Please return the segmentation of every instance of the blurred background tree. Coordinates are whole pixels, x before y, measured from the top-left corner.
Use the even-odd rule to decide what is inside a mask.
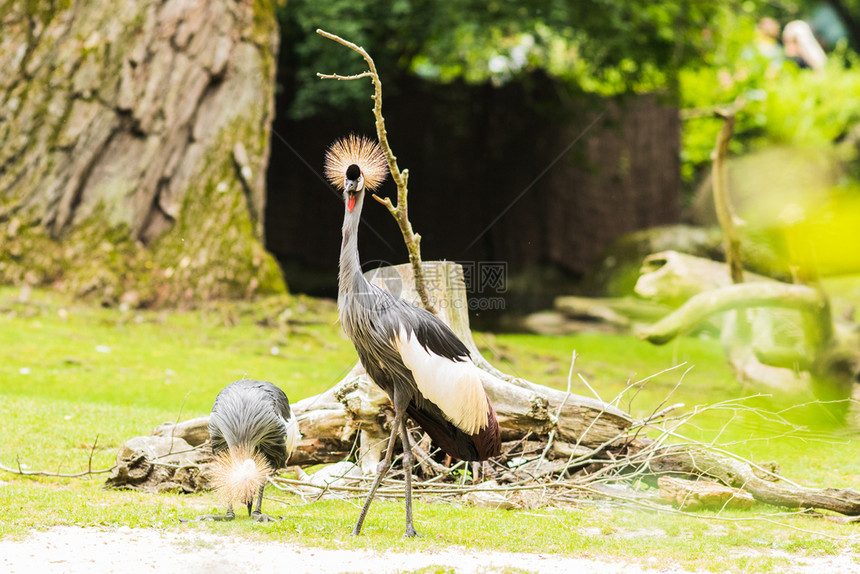
[[[0,163],[0,224],[11,239],[0,259],[3,281],[60,285],[79,293],[106,293],[111,304],[128,292],[132,304],[163,304],[205,296],[234,296],[281,289],[269,251],[294,290],[323,294],[332,293],[337,250],[338,202],[317,176],[324,146],[348,130],[371,132],[370,87],[362,82],[320,82],[314,73],[362,71],[362,60],[313,34],[321,26],[367,48],[383,76],[392,143],[404,167],[411,168],[415,226],[424,236],[425,257],[509,263],[509,297],[520,292],[523,307],[545,306],[552,295],[569,291],[603,261],[623,258],[603,249],[630,232],[681,222],[710,225],[708,186],[709,157],[720,124],[706,110],[741,100],[729,171],[741,215],[751,220],[748,235],[766,247],[785,275],[787,250],[781,237],[778,202],[800,206],[818,235],[832,271],[846,272],[859,267],[849,252],[858,176],[857,145],[860,116],[856,0],[682,1],[541,0],[439,3],[427,0],[254,2],[225,19],[197,17],[222,4],[193,3],[195,8],[167,1],[151,23],[144,14],[98,35],[84,26],[83,43],[59,32],[79,15],[69,3],[2,1],[5,34],[0,42],[3,75],[0,131],[8,142]],[[203,107],[221,106],[221,118],[254,113],[263,119],[249,130],[228,129],[204,193],[188,193],[178,177],[150,166],[173,170],[178,160],[152,161],[137,185],[108,190],[100,177],[124,172],[123,154],[142,161],[148,156],[132,151],[144,138],[152,151],[205,141],[199,132],[158,144],[147,118],[160,117],[158,94],[197,94],[191,89],[167,91],[187,54],[155,67],[140,54],[167,54],[161,40],[182,53],[190,38],[234,37],[251,39],[259,75],[235,56],[210,76],[202,95]],[[80,143],[82,181],[68,190],[67,212],[60,222],[49,213],[24,217],[16,185],[52,191],[47,169],[20,176],[21,149],[71,151]],[[762,52],[755,26],[766,16],[782,26],[798,18],[809,21],[828,54],[826,70],[818,74]],[[108,147],[84,144],[78,133],[102,124],[90,103],[111,102],[119,73],[131,70],[142,92],[105,111],[117,127]],[[382,212],[367,214],[374,233],[365,234],[369,265],[403,261],[396,231]],[[71,63],[69,93],[59,93],[55,76],[36,73],[64,66],[36,66],[37,45],[54,37]],[[207,234],[222,233],[227,227],[243,238],[225,263],[208,254],[204,283],[194,269]],[[236,216],[214,225],[199,225],[210,197],[229,197]],[[101,215],[100,203],[110,216],[74,250],[74,226]],[[163,101],[207,126],[215,123],[194,112],[200,104],[171,97]],[[75,127],[77,134],[40,147],[38,125],[51,137]],[[129,216],[112,206],[121,194],[138,197]],[[88,0],[88,12],[110,20],[110,7]],[[93,259],[93,242],[124,247]],[[694,119],[678,120],[679,110],[705,110]],[[70,271],[84,262],[87,277],[70,280]],[[87,111],[83,116],[48,113],[53,108]],[[712,243],[697,241],[696,250],[711,253]],[[245,81],[241,75],[266,76],[266,82]],[[229,195],[208,194],[227,182]],[[241,89],[252,91],[251,100],[234,97]],[[45,232],[30,241],[27,227]],[[163,289],[137,288],[161,280]],[[52,251],[46,240],[65,245]],[[591,282],[606,293],[606,282]]]

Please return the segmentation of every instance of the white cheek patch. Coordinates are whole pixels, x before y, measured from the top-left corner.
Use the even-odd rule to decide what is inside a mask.
[[[287,462],[295,449],[295,448],[302,437],[297,420],[293,413],[287,421],[287,428],[285,438],[285,443],[287,455]]]
[[[394,343],[405,365],[411,370],[419,391],[426,398],[437,405],[448,420],[467,434],[476,434],[488,425],[488,402],[481,382],[479,370],[470,360],[455,362],[425,349],[415,337],[410,337],[402,327]]]

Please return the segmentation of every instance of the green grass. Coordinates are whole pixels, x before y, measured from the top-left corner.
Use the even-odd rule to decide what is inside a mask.
[[[245,377],[275,381],[294,399],[319,393],[347,372],[354,362],[351,345],[335,328],[336,311],[332,305],[301,298],[280,298],[268,302],[285,321],[267,327],[260,308],[224,306],[188,313],[127,312],[82,306],[45,292],[37,292],[26,303],[16,301],[17,291],[0,289],[0,437],[0,461],[9,464],[17,458],[30,467],[71,470],[86,464],[93,443],[98,439],[94,465],[109,465],[117,447],[130,437],[147,434],[159,423],[208,414],[216,393],[229,382]]]
[[[0,289],[0,464],[66,472],[86,470],[92,450],[94,469],[111,466],[119,444],[164,422],[207,414],[219,389],[243,375],[277,382],[294,401],[326,390],[349,370],[355,360],[351,345],[340,333],[332,303],[284,296],[252,304],[221,304],[190,312],[136,312],[85,306],[49,292],[35,291],[26,302],[17,301],[18,290]],[[691,569],[767,572],[786,568],[797,556],[811,557],[858,551],[855,527],[804,517],[784,518],[785,526],[754,519],[757,514],[779,510],[757,506],[753,512],[702,513],[695,517],[653,513],[595,503],[565,510],[499,511],[416,500],[415,521],[422,538],[403,540],[403,502],[375,501],[361,537],[349,537],[359,501],[322,501],[311,504],[270,491],[264,510],[285,520],[271,524],[256,524],[244,516],[231,523],[180,524],[177,519],[220,510],[213,495],[150,494],[102,489],[104,474],[86,479],[24,477],[0,472],[0,536],[21,536],[31,529],[63,524],[195,529],[326,547],[430,551],[451,546],[521,552],[546,552],[630,561],[652,565],[678,564]],[[489,360],[506,372],[565,390],[572,351],[577,350],[576,370],[605,401],[625,392],[619,406],[639,417],[654,411],[671,393],[668,403],[684,402],[685,408],[749,395],[728,370],[718,341],[690,338],[659,348],[627,336],[585,335],[554,338],[524,335],[478,335],[474,337]],[[782,437],[786,429],[758,419],[754,414],[717,411],[697,418],[698,426],[683,431],[708,441],[716,437],[736,452],[757,460],[778,460],[783,474],[808,486],[860,488],[860,463],[856,426],[836,426],[811,409],[796,409],[785,414],[794,423],[808,428]],[[783,408],[788,398],[750,400],[756,407]],[[588,395],[592,393],[575,373],[570,385],[573,392]],[[682,363],[643,384],[632,384]]]

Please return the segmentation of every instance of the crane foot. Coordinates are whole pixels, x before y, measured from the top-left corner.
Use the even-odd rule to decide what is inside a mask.
[[[251,517],[254,521],[262,523],[269,522],[275,522],[283,519],[281,517],[275,518],[261,512],[255,511],[251,515]]]
[[[234,520],[235,516],[234,514],[228,514],[224,515],[206,515],[197,517],[197,521],[229,521]]]

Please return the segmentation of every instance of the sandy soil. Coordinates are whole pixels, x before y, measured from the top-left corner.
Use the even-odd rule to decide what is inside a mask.
[[[183,532],[164,532],[124,527],[113,529],[56,527],[46,531],[36,532],[21,540],[0,540],[0,572],[7,574],[92,574],[123,573],[189,574],[196,572],[215,574],[303,572],[324,573],[358,572],[379,573],[406,572],[430,566],[447,566],[464,573],[496,572],[506,567],[547,574],[579,572],[632,574],[650,571],[636,565],[597,562],[592,560],[540,554],[459,551],[455,549],[430,553],[401,553],[360,550],[331,550],[268,542],[248,542],[236,537],[225,537],[198,530]],[[684,572],[679,569],[657,568],[658,572]]]
[[[279,572],[299,573],[304,572],[322,573],[365,572],[377,574],[411,571],[432,566],[445,566],[463,573],[488,573],[510,568],[521,571],[551,574],[577,572],[603,574],[656,572],[677,573],[686,572],[677,565],[654,564],[645,566],[542,554],[466,551],[453,549],[437,552],[414,553],[378,552],[366,550],[334,550],[306,547],[290,543],[260,542],[250,543],[237,537],[226,537],[202,531],[168,532],[124,527],[113,529],[56,527],[46,531],[35,532],[20,540],[0,539],[0,572],[7,574],[136,574],[140,573],[187,574],[198,572],[209,574],[263,574]],[[793,572],[808,573],[821,572],[860,573],[860,564],[855,556],[841,555],[813,559],[797,558]]]

